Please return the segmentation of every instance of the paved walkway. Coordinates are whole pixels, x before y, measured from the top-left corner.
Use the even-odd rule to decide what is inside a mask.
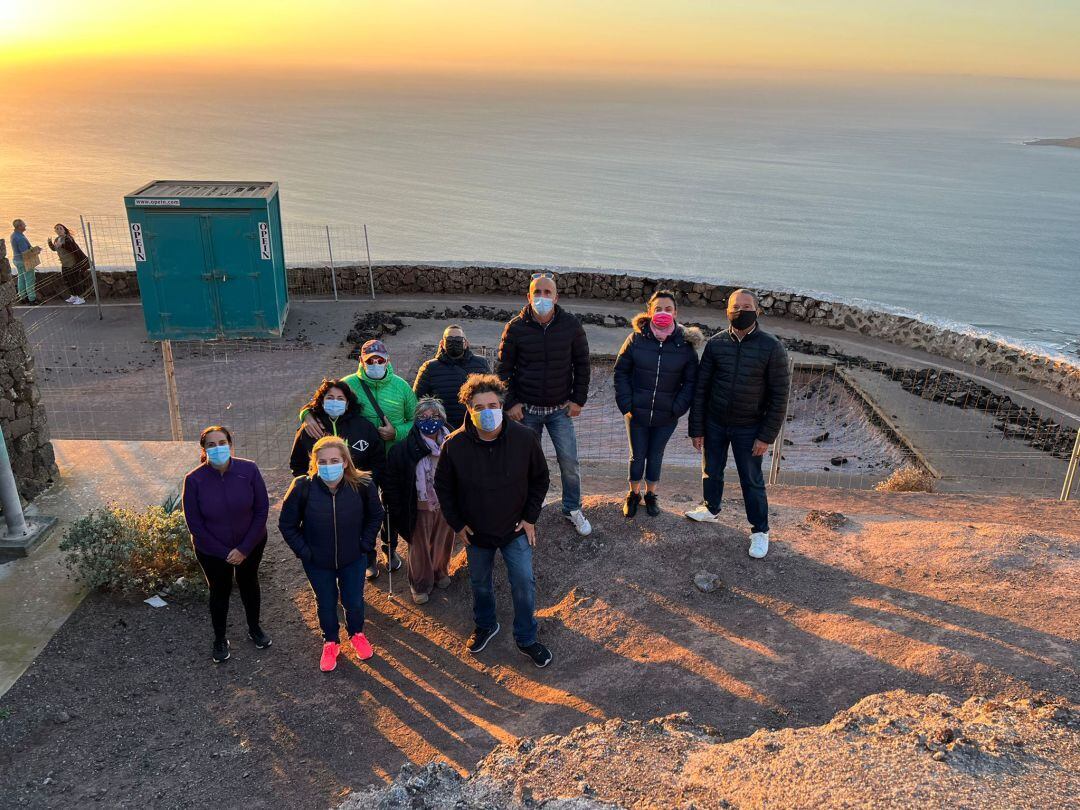
[[[68,576],[59,548],[61,538],[74,520],[107,503],[135,509],[159,504],[178,491],[183,476],[197,461],[197,447],[193,443],[54,440],[53,445],[62,481],[36,499],[30,510],[59,519],[52,533],[30,556],[0,565],[0,695],[7,691],[28,666],[85,596],[85,589]]]

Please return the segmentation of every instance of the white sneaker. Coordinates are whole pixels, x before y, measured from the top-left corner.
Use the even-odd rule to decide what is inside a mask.
[[[76,297],[74,296],[70,296],[65,299],[66,303],[70,304],[74,304],[76,301]]]
[[[81,305],[86,303],[85,299],[84,299],[80,297],[76,296],[74,301],[72,303],[76,305]]]
[[[563,516],[572,523],[580,536],[588,536],[592,531],[592,526],[579,508]]]
[[[768,532],[755,532],[750,535],[751,542],[748,552],[750,557],[756,559],[762,559],[767,555],[769,547],[769,537]]]
[[[719,517],[719,513],[713,513],[703,504],[692,511],[685,512],[685,516],[690,519],[698,522],[713,523],[718,522]]]

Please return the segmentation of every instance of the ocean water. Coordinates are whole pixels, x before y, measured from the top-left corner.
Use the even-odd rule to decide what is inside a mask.
[[[151,179],[270,179],[279,181],[287,223],[368,225],[375,260],[477,261],[610,269],[804,290],[963,325],[1057,354],[1080,357],[1080,150],[1022,145],[1027,138],[1080,135],[1080,84],[998,80],[743,80],[678,86],[377,77],[130,78],[118,76],[35,89],[23,82],[10,91],[0,127],[0,219],[26,218],[39,242],[53,222],[122,213],[122,196]]]

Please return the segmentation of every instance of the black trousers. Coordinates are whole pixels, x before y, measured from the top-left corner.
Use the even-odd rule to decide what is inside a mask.
[[[89,262],[86,261],[69,268],[63,266],[61,270],[62,280],[64,284],[71,296],[84,297],[83,292],[88,294],[88,288],[91,286],[89,278]]]
[[[203,571],[209,587],[209,607],[215,639],[220,641],[225,639],[228,611],[234,575],[245,611],[248,627],[253,630],[259,627],[261,598],[258,576],[258,570],[266,544],[264,540],[240,565],[234,566],[223,559],[196,551],[196,555]]]

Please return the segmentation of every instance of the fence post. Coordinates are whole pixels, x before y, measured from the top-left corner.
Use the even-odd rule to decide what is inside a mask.
[[[84,237],[84,241],[87,245],[89,251],[90,269],[92,284],[99,320],[103,319],[100,297],[96,273],[96,264],[91,223],[82,221],[84,216],[80,215],[80,221],[83,227]]]
[[[171,340],[162,340],[161,345],[166,381],[166,389],[169,411],[172,441],[183,441],[183,435],[178,395],[175,378],[174,358],[171,344]]]
[[[26,536],[29,532],[22,508],[21,503],[2,430],[0,430],[0,502],[3,506],[6,525],[6,535],[0,534],[7,539],[12,540]]]
[[[1067,468],[1065,478],[1059,500],[1063,502],[1069,499],[1075,480],[1077,470],[1080,463],[1080,429],[1077,429],[1077,435]]]
[[[773,444],[772,455],[767,483],[772,486],[777,482],[780,466],[783,443],[784,432],[787,419],[787,413],[785,413],[785,418],[782,420],[778,434]],[[794,372],[794,361],[789,358],[789,380],[793,378]],[[790,392],[788,406],[790,407]]]
[[[338,301],[338,290],[336,280],[336,270],[333,256],[331,239],[329,226],[327,224],[325,227],[332,280],[333,292],[335,302]]]
[[[375,300],[375,292],[369,240],[368,239],[368,229],[365,222],[364,227],[365,244],[367,256],[367,261],[369,273],[369,280],[372,300]]]

